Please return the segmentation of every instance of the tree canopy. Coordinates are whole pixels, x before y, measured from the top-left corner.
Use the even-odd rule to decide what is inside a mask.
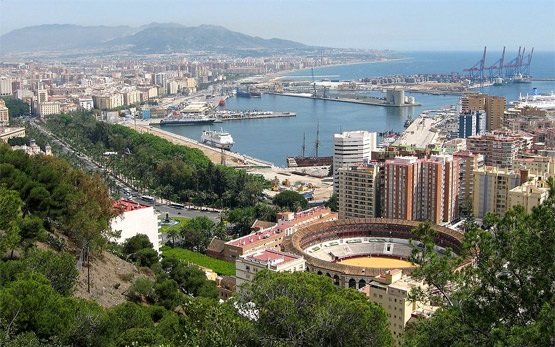
[[[264,271],[258,273],[253,283],[242,287],[238,300],[239,307],[246,316],[252,317],[262,346],[338,346],[390,346],[392,341],[385,312],[381,307],[370,302],[363,294],[351,289],[338,288],[326,277],[310,273],[274,273]]]
[[[425,279],[431,286],[429,293],[421,293],[442,306],[430,319],[418,321],[406,331],[406,346],[553,346],[555,342],[555,237],[555,201],[552,195],[546,202],[528,214],[519,206],[508,211],[503,218],[491,216],[486,229],[479,228],[471,220],[465,224],[465,246],[462,256],[475,256],[474,264],[456,272],[458,264],[454,257],[436,257],[425,251],[418,261],[422,267],[412,275]],[[425,225],[417,234],[428,244]]]
[[[137,187],[150,191],[155,195],[175,201],[191,202],[196,204],[230,208],[254,205],[260,198],[262,189],[269,184],[262,178],[248,174],[243,170],[238,170],[219,165],[215,165],[199,150],[173,144],[166,140],[151,134],[141,134],[124,126],[96,121],[92,113],[73,113],[50,118],[47,122],[47,127],[53,132],[64,138],[74,147],[101,162],[115,172],[127,178]],[[118,152],[120,156],[107,158],[102,153],[109,152]]]
[[[308,201],[300,194],[294,191],[289,190],[285,190],[277,194],[273,199],[273,203],[283,209],[286,209],[290,211],[297,211],[305,209],[308,205]]]

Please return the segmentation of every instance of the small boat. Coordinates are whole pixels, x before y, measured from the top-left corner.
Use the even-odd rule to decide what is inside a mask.
[[[225,99],[220,99],[218,105],[219,106],[221,107],[225,106]]]

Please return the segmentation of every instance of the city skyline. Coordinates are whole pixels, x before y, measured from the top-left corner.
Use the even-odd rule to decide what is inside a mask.
[[[175,3],[171,1],[159,0],[154,8],[151,2],[142,0],[131,3],[125,0],[114,3],[104,0],[59,1],[54,5],[33,0],[14,1],[1,0],[0,8],[0,35],[28,26],[50,24],[104,25],[108,26],[125,25],[136,27],[154,22],[165,23],[173,22],[188,26],[207,24],[223,26],[231,30],[255,36],[293,40],[310,45],[343,48],[410,50],[478,50],[485,45],[495,49],[507,45],[521,44],[545,51],[555,51],[555,43],[552,34],[555,30],[555,24],[552,19],[555,14],[555,3],[551,1],[537,1],[523,10],[521,1],[460,1],[446,2],[435,0],[430,2],[410,1],[375,1],[369,2],[354,0],[338,1],[303,2],[283,1],[262,3],[252,0],[231,3],[219,1],[191,1]],[[428,11],[433,5],[434,11]]]

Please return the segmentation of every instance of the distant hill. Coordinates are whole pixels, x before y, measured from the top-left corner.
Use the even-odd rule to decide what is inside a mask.
[[[189,27],[173,23],[153,23],[136,28],[125,26],[110,27],[106,26],[51,25],[32,26],[12,31],[0,37],[0,55],[27,52],[57,52],[72,51],[84,49],[90,51],[128,51],[144,53],[168,53],[198,51],[253,51],[276,50],[305,49],[310,47],[300,43],[281,39],[265,39],[231,31],[221,26],[203,25],[196,27]]]
[[[0,54],[23,52],[54,51],[62,51],[72,49],[85,49],[98,47],[107,42],[114,39],[135,33],[137,30],[127,26],[84,26],[64,24],[54,24],[52,25],[43,25],[27,27],[15,30],[0,36]]]

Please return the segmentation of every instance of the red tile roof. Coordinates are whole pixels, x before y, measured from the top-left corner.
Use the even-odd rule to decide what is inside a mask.
[[[118,210],[122,213],[150,207],[152,206],[145,205],[132,201],[124,199],[121,199],[113,202],[113,207]]]

